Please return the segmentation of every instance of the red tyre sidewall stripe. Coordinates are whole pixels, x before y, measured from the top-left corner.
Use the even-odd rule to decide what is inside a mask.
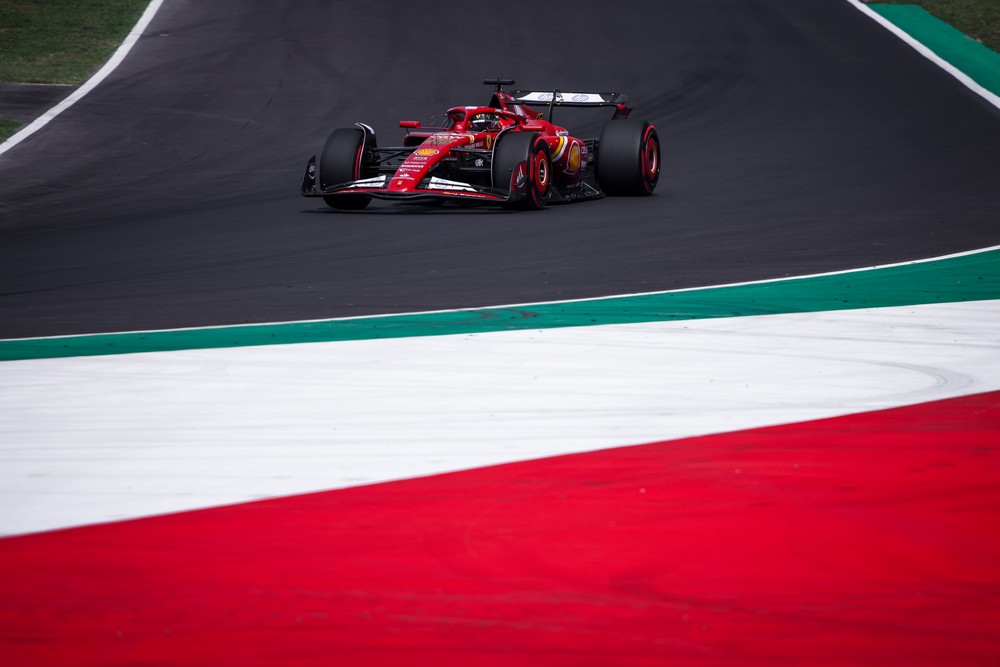
[[[355,167],[353,175],[353,180],[358,180],[360,177],[360,167],[362,159],[363,150],[364,144],[364,140],[358,145],[355,162]]]
[[[549,186],[550,174],[550,163],[546,168],[546,177],[544,183],[539,183],[538,177],[539,167],[542,161],[547,159],[544,140],[539,138],[533,145],[533,155],[530,161],[531,167],[531,195],[537,207],[541,207],[544,203]]]
[[[656,131],[654,126],[649,125],[644,133],[641,145],[641,156],[642,184],[645,191],[648,194],[652,193],[654,185],[657,179],[653,177],[650,171],[651,167],[649,157],[649,144],[654,138]],[[659,143],[656,139],[657,167],[659,160]]]

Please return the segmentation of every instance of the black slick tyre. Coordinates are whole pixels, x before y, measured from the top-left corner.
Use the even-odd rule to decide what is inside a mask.
[[[510,132],[499,137],[494,152],[492,171],[494,187],[508,192],[515,191],[515,197],[503,204],[503,208],[519,210],[540,210],[546,206],[552,181],[552,168],[548,145],[540,135],[532,132]]]
[[[319,168],[320,188],[324,189],[330,186],[360,179],[369,175],[364,162],[365,138],[365,131],[359,128],[343,128],[332,131],[324,145]],[[326,204],[333,208],[343,210],[359,210],[364,208],[371,202],[371,197],[363,195],[341,194],[322,197]]]
[[[609,121],[603,129],[599,138],[596,171],[598,183],[605,194],[612,196],[644,196],[652,194],[658,180],[660,169],[660,144],[655,127],[647,121],[631,119]]]

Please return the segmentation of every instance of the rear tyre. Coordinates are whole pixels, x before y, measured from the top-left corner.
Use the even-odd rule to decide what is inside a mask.
[[[548,146],[544,139],[538,134],[529,132],[513,132],[502,135],[498,139],[494,154],[492,171],[494,187],[508,192],[515,191],[515,198],[503,204],[503,208],[515,210],[539,210],[545,207],[548,200],[552,179],[552,169]]]
[[[646,121],[630,119],[608,121],[599,138],[596,171],[598,183],[605,194],[612,196],[646,196],[652,194],[658,180],[660,169],[660,144],[655,127]]]
[[[370,171],[364,161],[365,131],[359,128],[341,128],[333,131],[326,141],[321,157],[319,175],[321,189],[334,185],[356,180],[368,176]],[[333,208],[343,210],[359,210],[365,208],[373,198],[362,195],[332,195],[323,197],[327,205]]]

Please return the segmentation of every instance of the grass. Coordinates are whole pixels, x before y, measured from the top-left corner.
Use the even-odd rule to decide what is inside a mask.
[[[921,7],[938,18],[946,22],[970,37],[979,41],[994,51],[1000,52],[1000,0],[869,0],[870,4],[913,4]]]
[[[14,134],[15,132],[19,130],[22,124],[19,122],[8,118],[0,117],[0,143],[1,143]]]
[[[76,84],[88,77],[111,55],[135,24],[149,0],[0,0],[0,82]]]
[[[1,142],[18,130],[21,125],[22,124],[17,121],[0,117],[0,142]]]
[[[61,84],[74,85],[86,79],[113,53],[132,28],[147,5],[149,0],[0,0],[0,82]],[[19,122],[0,117],[0,143],[21,127]]]

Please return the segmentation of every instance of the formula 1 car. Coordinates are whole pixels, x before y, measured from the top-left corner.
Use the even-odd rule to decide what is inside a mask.
[[[496,204],[513,209],[541,210],[548,203],[616,196],[649,196],[657,185],[660,169],[660,145],[656,129],[648,122],[631,119],[625,96],[617,93],[586,93],[503,90],[514,80],[492,79],[483,82],[495,87],[488,106],[459,106],[446,110],[446,127],[421,127],[418,121],[401,121],[399,125],[407,131],[401,147],[378,147],[374,129],[360,122],[351,128],[335,129],[328,137],[318,162],[315,155],[308,163],[301,190],[305,197],[322,197],[327,205],[340,210],[364,209],[373,198],[401,201],[455,200]],[[551,121],[555,107],[614,107],[614,114],[596,139],[579,139]],[[536,107],[548,108],[548,120]]]

